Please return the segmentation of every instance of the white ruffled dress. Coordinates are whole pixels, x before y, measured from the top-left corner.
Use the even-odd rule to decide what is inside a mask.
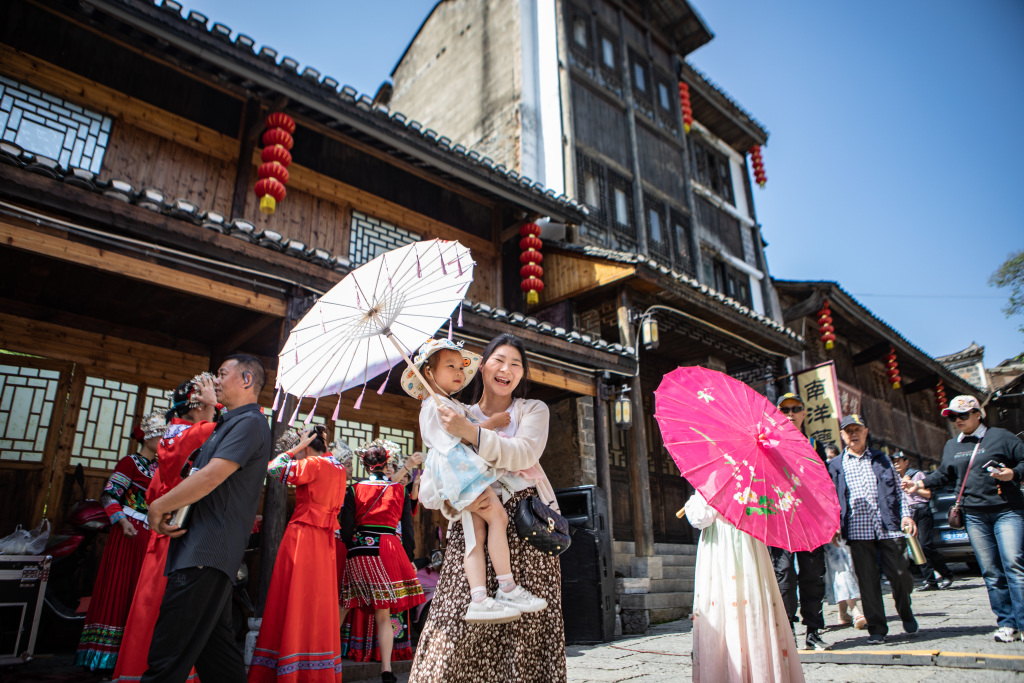
[[[764,543],[737,529],[718,515],[698,492],[685,503],[686,517],[694,527],[702,530],[697,551],[693,616],[693,681],[708,683],[802,683],[804,679],[795,641],[783,603],[768,550]]]

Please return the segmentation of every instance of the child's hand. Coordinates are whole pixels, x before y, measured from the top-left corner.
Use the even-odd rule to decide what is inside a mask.
[[[494,430],[506,427],[511,423],[511,415],[507,412],[500,412],[488,418],[479,425],[482,429]]]

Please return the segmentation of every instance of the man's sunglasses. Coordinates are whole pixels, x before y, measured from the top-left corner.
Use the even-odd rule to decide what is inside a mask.
[[[795,406],[781,407],[780,406],[779,411],[785,414],[804,412],[804,407],[800,405]]]
[[[952,424],[959,420],[966,420],[969,416],[975,412],[974,410],[964,413],[952,413],[948,415],[948,419]]]

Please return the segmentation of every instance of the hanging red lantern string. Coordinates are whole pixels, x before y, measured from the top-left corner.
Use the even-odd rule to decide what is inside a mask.
[[[692,110],[690,98],[689,87],[687,83],[679,81],[679,93],[681,110],[683,118],[684,133],[689,133],[693,120]]]
[[[833,350],[835,338],[833,322],[829,301],[825,300],[822,307],[817,314],[817,320],[819,327],[819,331],[826,350]]]
[[[257,169],[259,178],[255,186],[255,193],[260,199],[260,211],[268,215],[273,214],[277,204],[286,197],[285,185],[289,179],[287,168],[291,163],[292,159],[290,152],[294,142],[292,136],[296,127],[292,118],[280,111],[268,115],[265,124],[267,128],[262,138],[264,148],[261,153],[262,164]]]
[[[764,165],[760,145],[753,145],[750,149],[751,162],[753,169],[755,181],[762,189],[766,183],[767,177],[764,170]]]
[[[528,305],[536,305],[539,300],[539,292],[543,291],[545,285],[542,281],[543,269],[539,264],[544,260],[541,253],[542,241],[539,237],[541,230],[539,226],[533,223],[525,223],[520,229],[521,236],[520,247],[522,251],[520,258],[523,265],[520,272],[522,278],[521,289],[525,292]]]
[[[946,398],[946,394],[943,380],[940,379],[934,389],[935,396],[937,407],[940,412],[949,406]]]
[[[887,373],[889,381],[891,384],[893,389],[899,389],[901,385],[900,383],[901,379],[898,364],[896,352],[894,347],[890,347],[890,351],[886,357]]]

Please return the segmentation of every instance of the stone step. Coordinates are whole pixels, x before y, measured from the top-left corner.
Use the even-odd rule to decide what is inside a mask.
[[[650,580],[650,593],[692,592],[694,589],[694,579],[691,573],[690,577],[667,578]]]
[[[693,591],[677,591],[675,592],[639,594],[624,594],[619,596],[619,603],[622,610],[633,610],[673,608],[684,608],[688,610],[693,606]]]
[[[671,543],[655,543],[654,550],[654,555],[671,555],[675,554],[692,555],[696,554],[696,544]],[[613,552],[616,554],[624,554],[635,555],[635,543],[631,541],[613,541]]]
[[[687,576],[692,576],[695,571],[695,556],[662,556],[663,578],[679,578]],[[631,556],[616,556],[614,563],[614,570],[618,573],[625,577],[631,576],[631,564],[630,560]]]
[[[354,681],[380,681],[380,662],[357,662],[343,658],[342,663],[342,678],[346,683],[350,683]],[[412,666],[412,661],[392,661],[392,671],[397,675],[409,672]]]
[[[691,612],[689,607],[671,607],[669,608],[663,608],[651,609],[649,613],[650,623],[657,624],[669,622],[684,618],[689,617]]]

